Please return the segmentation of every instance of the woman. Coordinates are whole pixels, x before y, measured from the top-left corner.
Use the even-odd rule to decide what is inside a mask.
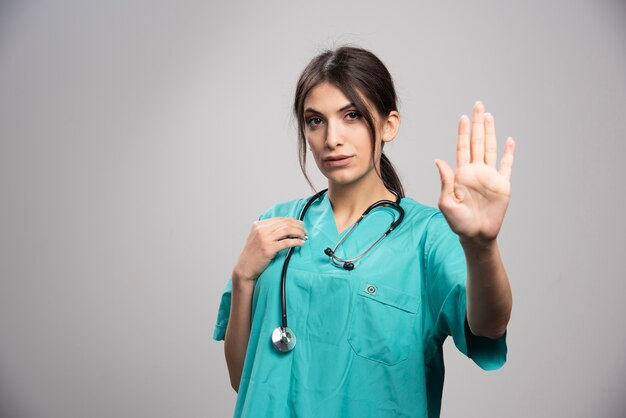
[[[392,79],[382,62],[367,50],[345,46],[319,54],[308,65],[298,81],[293,110],[298,122],[300,161],[304,175],[308,147],[320,171],[328,180],[328,190],[314,196],[277,204],[255,222],[222,297],[214,338],[225,341],[225,354],[232,386],[238,393],[235,417],[439,417],[444,372],[442,343],[451,334],[457,347],[484,369],[500,368],[506,359],[506,331],[512,304],[511,291],[496,240],[510,197],[510,179],[514,150],[513,139],[507,139],[504,155],[497,171],[494,119],[479,101],[473,107],[471,128],[467,115],[459,120],[456,173],[443,160],[436,160],[442,183],[439,211],[404,196],[403,188],[382,147],[398,133],[400,121]],[[354,225],[370,205],[383,200],[358,223]],[[281,294],[285,258],[290,259],[284,275],[285,297]],[[288,313],[289,323],[280,313]]]

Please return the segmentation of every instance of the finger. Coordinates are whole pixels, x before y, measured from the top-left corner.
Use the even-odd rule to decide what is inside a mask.
[[[503,176],[508,180],[510,180],[513,162],[514,161],[515,143],[512,137],[508,137],[505,143],[505,150],[502,158],[500,164],[500,168],[499,173]]]
[[[466,115],[462,115],[459,120],[458,127],[458,134],[457,153],[456,157],[457,169],[465,165],[469,164],[470,160],[470,134],[469,119]]]
[[[305,241],[297,238],[293,239],[285,239],[278,241],[274,243],[273,247],[276,253],[286,248],[301,246],[305,243]]]
[[[484,105],[479,100],[473,105],[472,118],[472,126],[470,139],[471,161],[473,163],[477,163],[484,162],[485,145],[484,137],[485,133],[484,126]]]
[[[454,190],[454,173],[450,166],[443,160],[436,159],[435,163],[439,171],[441,182],[441,195],[446,196],[452,194]]]
[[[497,155],[497,146],[495,130],[495,120],[492,114],[488,112],[484,114],[485,124],[484,122],[485,136],[485,161],[488,166],[492,168],[496,169]]]
[[[292,223],[283,223],[276,226],[270,233],[269,238],[273,241],[281,240],[291,238],[296,238],[300,239],[305,240],[307,235],[306,231],[303,225],[296,224]]]

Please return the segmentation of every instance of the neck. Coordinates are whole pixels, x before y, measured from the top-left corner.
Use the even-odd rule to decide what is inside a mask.
[[[351,224],[374,202],[384,199],[394,201],[398,198],[384,186],[382,180],[378,179],[378,181],[372,182],[362,182],[354,184],[345,185],[329,184],[328,194],[339,231],[340,229]]]

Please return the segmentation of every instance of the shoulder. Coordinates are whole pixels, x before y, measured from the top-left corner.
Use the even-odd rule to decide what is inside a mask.
[[[451,229],[448,223],[440,209],[420,203],[411,198],[403,198],[401,204],[405,212],[405,219],[402,221],[407,223],[411,229],[416,241],[420,242],[427,253],[428,249],[442,240],[452,240],[457,241],[457,237]]]
[[[290,217],[297,218],[309,197],[300,198],[284,201],[279,202],[272,206],[262,213],[258,220],[261,220],[276,217]]]
[[[401,206],[405,212],[405,220],[414,227],[420,226],[425,229],[428,229],[440,226],[441,222],[447,224],[441,211],[437,208],[423,204],[409,197],[404,197],[401,202]]]

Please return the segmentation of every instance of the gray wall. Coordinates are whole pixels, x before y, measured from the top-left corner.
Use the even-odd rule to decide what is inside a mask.
[[[495,116],[500,150],[507,135],[517,139],[512,202],[499,240],[514,292],[514,310],[509,329],[509,362],[500,372],[483,372],[446,343],[447,369],[443,417],[626,417],[626,351],[624,262],[625,211],[626,11],[625,1],[511,2],[309,2],[105,1],[1,1],[0,9],[0,416],[33,418],[114,417],[227,417],[236,399],[229,385],[221,344],[210,340],[220,294],[253,220],[271,204],[311,193],[298,169],[290,106],[297,75],[319,49],[352,41],[377,53],[393,73],[401,100],[402,128],[388,152],[412,198],[435,207],[440,187],[434,157],[454,163],[457,119],[479,98]]]

